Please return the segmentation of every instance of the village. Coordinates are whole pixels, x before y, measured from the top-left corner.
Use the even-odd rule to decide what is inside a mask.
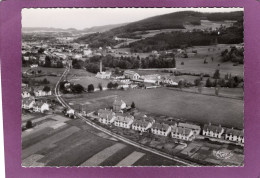
[[[182,149],[186,148],[188,144],[198,140],[205,142],[211,141],[223,144],[230,144],[240,146],[244,146],[244,130],[233,128],[224,127],[219,124],[211,124],[211,122],[203,124],[190,121],[186,121],[170,119],[166,120],[159,120],[154,116],[149,116],[150,113],[139,111],[134,102],[128,105],[115,94],[114,101],[106,108],[96,108],[96,110],[90,111],[87,109],[89,104],[74,104],[69,108],[60,106],[59,103],[55,102],[55,85],[43,85],[36,87],[29,87],[28,83],[22,83],[22,110],[34,113],[41,113],[49,115],[55,113],[59,110],[61,115],[72,119],[76,119],[78,114],[105,128],[106,129],[123,136],[127,138],[131,135],[130,140],[143,144],[148,144],[144,140],[154,135],[167,138],[169,142],[177,143],[182,145]],[[162,87],[166,88],[170,86],[176,89],[179,89],[179,82],[169,78],[156,74],[141,75],[132,70],[126,70],[121,74],[115,74],[115,72],[102,71],[102,60],[99,63],[99,72],[92,77],[102,81],[107,81],[107,86],[102,86],[98,85],[89,90],[89,86],[86,90],[97,93],[100,92],[105,92],[108,90],[119,90],[123,92],[130,90],[155,90]],[[64,87],[58,86],[63,92],[68,93],[72,92],[74,83],[66,80],[60,83],[63,83]],[[23,130],[27,130],[33,128],[33,123],[28,122],[23,122]],[[225,151],[217,155],[222,159],[229,158],[230,153]],[[31,65],[29,70],[38,71],[41,67],[35,64]],[[72,68],[72,62],[65,61],[64,65],[68,70]],[[137,139],[131,137],[134,135],[139,135]],[[28,71],[26,71],[25,76],[28,77]],[[60,77],[63,75],[60,74],[55,77]],[[162,146],[156,149],[162,150]],[[173,139],[170,142],[168,138]],[[124,128],[123,132],[120,128]],[[134,129],[134,133],[130,131]],[[40,75],[35,72],[35,75]]]
[[[148,165],[153,164],[151,160],[158,156],[155,165],[233,165],[238,166],[243,165],[244,141],[243,108],[244,94],[243,62],[241,55],[244,49],[244,43],[230,44],[221,44],[215,40],[209,45],[182,46],[170,49],[163,49],[138,51],[134,45],[138,45],[139,40],[144,41],[148,38],[166,33],[176,33],[168,29],[140,32],[136,32],[141,38],[121,37],[114,35],[112,39],[113,45],[107,44],[94,47],[90,44],[80,41],[82,35],[70,33],[46,32],[23,33],[22,52],[22,78],[21,91],[22,125],[23,165],[28,166],[37,165],[41,166],[70,165],[85,166],[110,165],[114,166],[127,165]],[[219,22],[215,28],[208,28],[212,24],[207,21],[202,22],[208,26],[202,29],[189,26],[185,26],[186,30],[179,30],[183,33],[218,34],[224,33],[235,21],[228,22],[226,27]],[[63,151],[67,156],[70,150],[79,149],[77,153],[66,162],[61,155],[51,159],[51,155],[60,151],[61,146],[68,145],[70,140],[65,137],[77,138],[78,142],[73,143]],[[97,149],[98,153],[91,152],[80,158],[85,151],[91,149],[87,144],[88,138],[94,146],[104,150]],[[115,158],[117,154],[121,154],[122,149],[129,149],[122,158],[121,162]],[[115,151],[111,154],[112,145],[117,145]],[[59,138],[54,136],[64,133],[64,137]],[[48,140],[55,145],[46,146]],[[105,156],[100,160],[98,154]],[[89,35],[99,35],[101,33],[94,33]],[[131,162],[132,156],[135,161]],[[124,159],[129,160],[126,164]],[[49,154],[45,149],[50,150]],[[107,161],[111,159],[111,164]]]

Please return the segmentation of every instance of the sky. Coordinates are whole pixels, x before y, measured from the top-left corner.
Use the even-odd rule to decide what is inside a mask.
[[[240,8],[44,8],[30,8],[22,10],[22,27],[44,27],[65,28],[63,29],[72,28],[80,29],[89,28],[95,26],[99,26],[111,24],[116,24],[132,22],[144,19],[149,17],[180,11],[184,11],[191,10],[201,12],[223,12],[240,11],[244,9]]]

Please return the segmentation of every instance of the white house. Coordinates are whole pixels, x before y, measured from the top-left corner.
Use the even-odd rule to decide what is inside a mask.
[[[97,78],[104,79],[110,79],[112,73],[110,72],[98,72],[96,75]]]
[[[39,61],[40,65],[44,65],[45,63],[45,61],[46,55],[42,55],[39,57]]]
[[[135,72],[130,70],[126,70],[125,72],[124,70],[124,75],[126,78],[130,78],[132,80],[137,80],[141,77],[140,76],[139,74]]]
[[[85,49],[83,52],[84,57],[85,56],[88,56],[92,54],[92,50],[90,49]]]
[[[27,89],[22,89],[22,95],[21,93],[22,97],[23,98],[27,98],[31,96],[29,90]]]
[[[171,131],[171,127],[167,124],[161,123],[163,124],[158,123],[154,123],[151,128],[151,132],[156,135],[165,136],[167,136]]]
[[[35,112],[39,112],[44,113],[44,112],[49,110],[49,104],[42,102],[36,102],[33,107],[33,111]]]
[[[21,84],[22,88],[27,88],[28,86],[28,84],[23,83]]]
[[[107,124],[112,124],[114,121],[116,117],[114,112],[110,110],[103,109],[99,109],[98,111],[99,121],[100,123]]]
[[[48,91],[44,91],[44,86],[41,86],[41,87],[34,89],[34,94],[36,97],[47,96],[52,95],[52,91],[51,90],[47,92]]]
[[[178,123],[178,127],[180,127],[190,129],[195,133],[193,134],[199,135],[201,130],[201,127],[198,125],[190,123],[185,123],[180,122]]]
[[[209,124],[205,124],[203,128],[203,133],[201,133],[205,136],[213,137],[217,138],[221,138],[221,137],[224,132],[224,129],[220,126],[222,125],[217,126],[213,125],[212,126],[210,122]]]
[[[81,59],[82,58],[82,54],[76,54],[72,57],[76,59]]]
[[[26,110],[33,108],[33,107],[35,103],[35,99],[30,97],[28,98],[23,98],[22,101],[22,108],[24,109],[28,109]]]
[[[129,88],[129,85],[125,83],[119,82],[118,85],[118,89],[122,89],[121,88],[125,89]]]
[[[240,143],[244,143],[244,130],[239,130],[235,129],[231,128],[233,129],[226,129],[225,134],[225,139],[231,141],[237,142]]]
[[[116,98],[114,102],[113,103],[113,111],[118,112],[122,111],[121,110],[126,108],[126,103],[122,100]]]
[[[174,86],[178,86],[178,83],[173,81],[171,78],[165,78],[160,81],[164,84],[166,84]]]
[[[188,128],[172,126],[171,129],[171,134],[172,138],[180,139],[183,140],[187,141],[191,141],[195,138],[193,130]]]
[[[65,114],[65,115],[70,117],[75,118],[75,110],[71,109],[68,109]]]
[[[156,121],[152,118],[142,117],[144,118],[136,119],[135,119],[132,125],[132,129],[135,130],[137,130],[142,132],[146,132],[148,129],[152,127],[152,124]]]
[[[130,115],[126,116],[120,115],[116,115],[116,117],[114,121],[114,125],[118,127],[128,128],[129,129],[134,120],[134,117]]]
[[[30,65],[30,68],[37,68],[38,66],[38,64],[34,64]]]

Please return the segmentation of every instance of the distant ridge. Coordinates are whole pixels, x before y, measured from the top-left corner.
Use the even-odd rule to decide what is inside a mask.
[[[65,29],[61,28],[45,27],[22,27],[22,32],[70,32],[87,33],[93,33],[100,32],[100,33],[108,31],[114,28],[116,28],[127,24],[128,23],[123,23],[121,24],[113,24],[101,26],[96,26],[88,28],[82,29],[84,30],[79,30],[75,28],[71,28]]]
[[[76,39],[75,38],[75,42],[82,43],[86,43],[95,48],[96,47],[104,45],[102,44],[109,45],[114,45],[117,43],[113,39],[115,36],[120,37],[129,38],[133,38],[137,36],[133,32],[142,32],[150,30],[174,29],[185,29],[185,24],[197,25],[201,25],[201,20],[218,21],[233,20],[243,22],[243,18],[244,14],[243,11],[228,12],[218,13],[206,13],[191,11],[181,11],[152,17],[141,20],[117,27],[99,34],[84,35]]]

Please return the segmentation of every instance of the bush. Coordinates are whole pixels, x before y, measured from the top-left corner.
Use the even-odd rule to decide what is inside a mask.
[[[111,82],[110,81],[107,85],[108,90],[109,89],[112,89],[113,87],[113,83]]]
[[[216,72],[213,74],[213,78],[215,79],[219,79],[220,77],[220,73],[218,69],[214,71]]]
[[[73,85],[72,88],[72,92],[75,93],[82,93],[84,91],[84,87],[82,85],[78,84],[77,85]]]
[[[94,90],[94,86],[95,85],[91,84],[89,85],[88,86],[88,92],[93,92]]]
[[[47,92],[47,93],[51,90],[49,86],[44,86],[43,91]]]
[[[133,102],[132,101],[131,108],[135,108],[135,103]]]
[[[26,122],[26,128],[28,129],[33,128],[33,125],[32,120],[31,122],[30,120]]]
[[[209,78],[208,78],[206,82],[206,85],[204,86],[208,87],[212,87],[212,83]]]

